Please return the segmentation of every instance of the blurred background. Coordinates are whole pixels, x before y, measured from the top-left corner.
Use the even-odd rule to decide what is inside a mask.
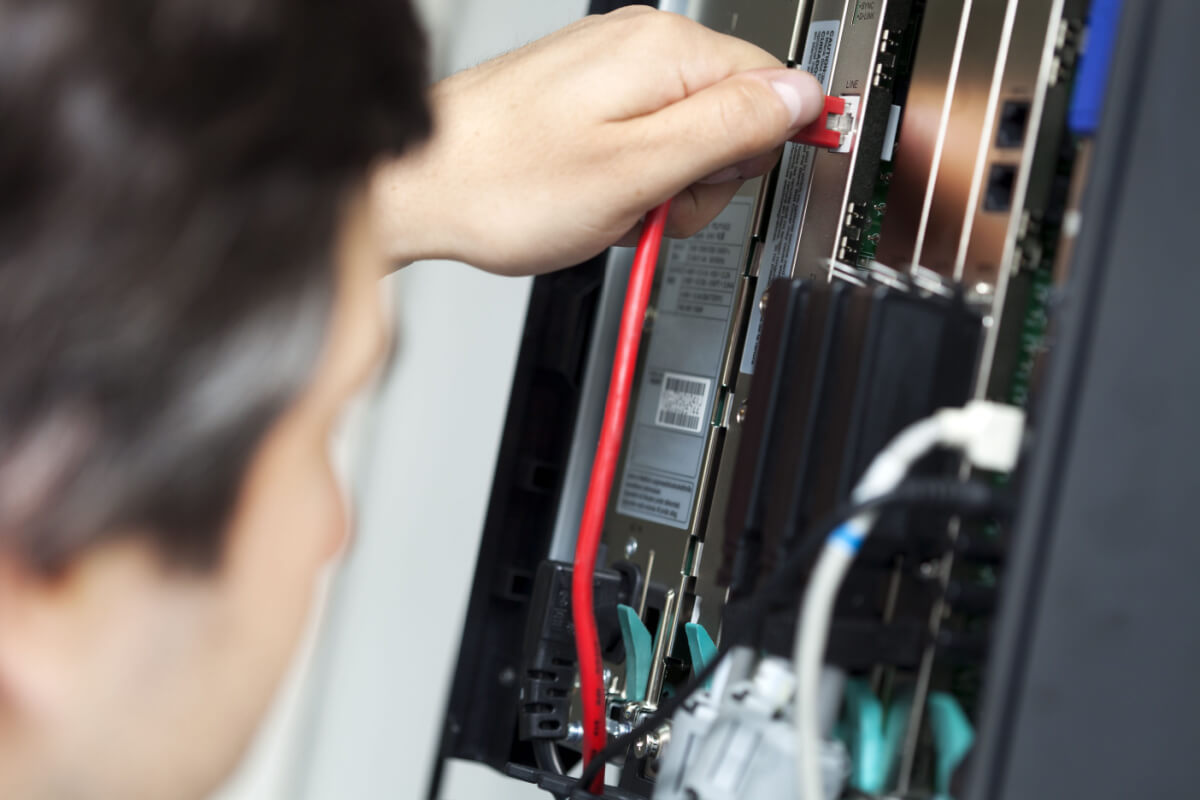
[[[381,287],[396,308],[398,357],[376,393],[351,414],[336,450],[350,477],[358,518],[355,541],[347,558],[329,577],[305,645],[257,743],[238,774],[213,800],[324,800],[425,797],[462,624],[530,288],[530,279],[499,279],[454,262],[417,263],[386,280]],[[442,77],[522,45],[583,16],[587,0],[419,0],[432,45],[434,76]],[[467,765],[452,765],[443,784],[442,797],[452,800],[544,798],[542,793]]]

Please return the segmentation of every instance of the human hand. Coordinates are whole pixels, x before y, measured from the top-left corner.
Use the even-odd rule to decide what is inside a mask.
[[[423,148],[380,169],[373,187],[388,256],[397,264],[434,256],[460,260],[491,271],[512,274],[543,272],[581,262],[612,245],[633,243],[647,210],[674,196],[667,234],[683,238],[701,229],[723,209],[744,180],[769,172],[778,157],[780,145],[822,113],[821,85],[805,72],[784,69],[772,55],[748,43],[710,30],[683,17],[636,5],[604,16],[589,17],[528,46],[442,81],[431,90],[436,132]]]

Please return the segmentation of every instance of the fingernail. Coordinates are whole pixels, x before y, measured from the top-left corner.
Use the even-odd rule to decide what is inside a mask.
[[[770,85],[790,112],[792,127],[805,125],[815,119],[823,105],[823,92],[821,86],[812,75],[801,70],[800,69],[779,70],[777,76],[770,80]]]

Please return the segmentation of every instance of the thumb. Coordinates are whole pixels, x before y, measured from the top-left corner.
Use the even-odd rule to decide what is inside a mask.
[[[731,76],[656,112],[630,121],[645,128],[637,133],[642,144],[639,155],[645,159],[641,174],[648,178],[651,192],[667,197],[713,173],[775,149],[801,129],[819,117],[824,108],[824,93],[818,81],[809,73],[796,69],[764,69],[744,72]]]

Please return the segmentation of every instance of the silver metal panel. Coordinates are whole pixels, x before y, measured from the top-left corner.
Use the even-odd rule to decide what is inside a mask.
[[[843,5],[842,23],[829,94],[854,99],[858,102],[849,152],[818,150],[814,155],[806,210],[792,270],[796,277],[808,276],[826,278],[830,273],[830,262],[838,257],[840,239],[847,214],[851,178],[859,153],[863,119],[868,110],[887,0],[857,0]],[[819,13],[822,5],[819,1],[814,7],[814,20],[823,18]]]
[[[756,257],[752,272],[757,278],[754,300],[751,304],[745,344],[739,368],[742,373],[752,373],[762,326],[761,297],[773,279],[792,276],[797,248],[803,231],[816,151],[812,146],[790,143],[785,146],[781,160],[775,172],[775,189],[763,246]],[[836,62],[846,0],[817,0],[813,6],[813,15],[806,25],[806,35],[800,67],[813,74],[828,92]]]
[[[752,196],[737,197],[709,226],[689,240],[669,243],[659,272],[651,313],[647,315],[645,346],[637,370],[635,393],[630,412],[622,467],[616,482],[615,508],[618,513],[685,531],[700,506],[695,500],[702,489],[701,473],[712,449],[708,442],[713,414],[719,412],[721,375],[729,340],[740,325],[739,303],[745,266],[752,246],[750,238],[754,200]]]
[[[697,617],[715,636],[725,593],[715,587],[698,602],[704,613],[697,611],[696,576],[698,572],[707,512],[723,449],[732,383],[740,353],[738,332],[744,328],[746,311],[751,299],[747,277],[754,252],[764,232],[766,217],[761,203],[767,193],[765,179],[748,182],[737,195],[754,204],[749,234],[751,242],[747,247],[725,341],[715,356],[721,363],[713,399],[709,431],[700,452],[700,471],[686,524],[682,527],[655,522],[618,512],[620,486],[615,487],[604,535],[610,560],[630,560],[655,581],[676,587],[675,598],[662,623],[668,635],[661,640],[662,651],[668,655],[674,647],[679,624]],[[713,29],[751,41],[784,61],[789,57],[792,33],[809,0],[690,0],[686,14]],[[646,342],[654,336],[653,327],[664,324],[655,307],[661,290],[660,286],[652,303]],[[630,454],[630,428],[627,428],[625,449],[618,470],[618,483]],[[656,660],[651,684],[662,685],[661,664]],[[644,358],[634,382],[643,381]],[[635,408],[640,398],[633,397]]]
[[[679,272],[678,263],[670,263],[673,251],[688,247],[688,243],[671,243],[664,258],[668,263],[661,268],[660,283],[654,297],[638,371],[625,443],[612,496],[604,536],[610,561],[625,560],[634,563],[647,578],[675,588],[677,598],[664,621],[666,654],[674,648],[679,618],[690,622],[695,605],[690,583],[699,565],[698,553],[714,476],[722,449],[724,411],[729,390],[726,379],[732,351],[730,341],[742,327],[749,296],[744,272],[754,246],[752,216],[748,213],[744,234],[749,238],[734,272],[720,268],[722,292],[728,287],[728,280],[734,280],[729,309],[720,340],[678,339],[680,318],[669,309],[659,307],[664,295],[661,282],[689,279]],[[678,480],[690,493],[686,515],[674,522],[656,521],[656,513],[634,512],[623,492],[634,458],[644,458],[648,434],[685,439],[696,446],[697,470]],[[715,379],[702,430],[696,434],[656,430],[648,416],[664,388],[664,370],[671,366],[655,353],[655,335],[676,339],[675,355],[668,358],[691,363],[698,359],[714,365],[714,371],[700,376]],[[738,196],[743,208],[758,201],[759,181],[748,184]],[[664,481],[671,482],[669,472],[660,473]],[[652,678],[658,682],[657,662]],[[663,498],[682,502],[682,497]]]
[[[688,16],[717,31],[735,36],[755,44],[785,62],[789,59],[791,49],[794,21],[807,0],[692,0],[688,5]]]

